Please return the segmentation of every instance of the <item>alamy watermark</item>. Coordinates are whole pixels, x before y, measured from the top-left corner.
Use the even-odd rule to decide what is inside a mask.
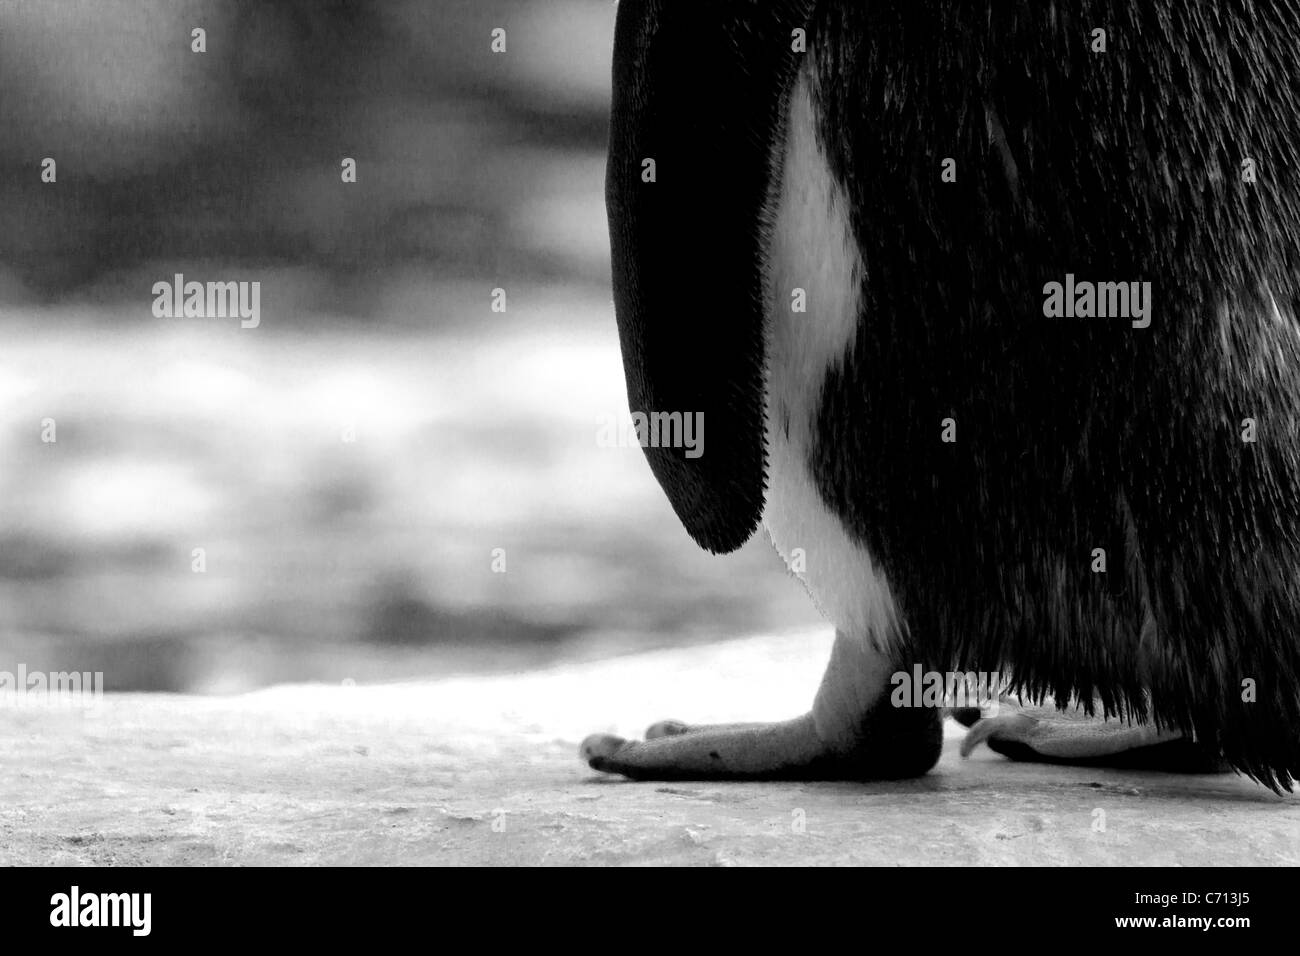
[[[1043,314],[1049,318],[1129,318],[1133,328],[1144,329],[1151,325],[1152,282],[1104,282],[1076,281],[1074,274],[1066,274],[1064,283],[1052,281],[1043,286],[1044,299]]]
[[[141,937],[151,935],[151,892],[115,893],[82,892],[78,885],[72,885],[68,893],[56,893],[50,897],[51,912],[49,920],[51,926],[63,928],[88,927],[92,928],[113,927],[131,928],[133,936]]]
[[[196,281],[185,281],[183,274],[177,273],[171,282],[159,281],[152,285],[153,302],[152,311],[155,318],[240,318],[242,329],[257,328],[260,324],[260,281],[211,281],[204,283]]]
[[[54,707],[92,711],[99,707],[103,699],[103,672],[51,671],[28,671],[25,663],[19,663],[16,672],[0,670],[0,708],[39,707]]]
[[[704,412],[651,412],[633,412],[625,418],[620,416],[604,416],[598,419],[597,446],[603,448],[640,446],[644,448],[685,448],[685,458],[698,459],[704,454]]]
[[[891,675],[890,683],[894,687],[890,699],[891,705],[897,708],[979,707],[987,717],[996,715],[1000,694],[1004,683],[1000,672],[968,671],[924,671],[919,663],[910,671],[898,671]]]

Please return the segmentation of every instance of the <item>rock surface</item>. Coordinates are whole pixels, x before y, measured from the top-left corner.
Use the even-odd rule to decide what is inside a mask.
[[[1189,777],[1013,764],[984,750],[964,761],[955,753],[962,730],[950,722],[943,759],[936,770],[919,781],[873,784],[646,784],[599,777],[576,760],[576,744],[588,732],[602,730],[638,737],[644,726],[665,716],[702,721],[780,718],[806,708],[828,654],[830,634],[819,632],[764,637],[565,666],[531,673],[368,686],[285,686],[233,697],[111,694],[86,714],[25,705],[0,711],[0,864],[877,864],[881,865],[1084,864],[1295,865],[1300,862],[1300,797],[1279,796],[1236,776]]]

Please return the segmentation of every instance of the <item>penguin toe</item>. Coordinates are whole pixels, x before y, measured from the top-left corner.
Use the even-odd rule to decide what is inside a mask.
[[[997,752],[1002,752],[997,744],[1015,744],[1028,745],[1033,736],[1037,721],[1022,714],[1013,714],[976,720],[970,728],[962,742],[960,750],[961,757],[968,757],[982,743],[986,743]]]
[[[691,728],[683,721],[669,719],[660,721],[647,728],[644,735],[646,740],[650,740],[665,737],[676,736],[687,733]]]
[[[1199,747],[1176,731],[1090,715],[1074,704],[1063,709],[1039,705],[1025,706],[1004,700],[998,713],[977,721],[970,729],[961,744],[960,753],[966,758],[982,743],[995,752],[1012,760],[1140,769],[1177,770],[1185,772],[1213,772],[1216,754]]]
[[[593,769],[606,772],[613,772],[606,769],[607,761],[627,745],[628,741],[624,738],[611,734],[599,733],[590,735],[581,742],[579,750],[579,757]]]

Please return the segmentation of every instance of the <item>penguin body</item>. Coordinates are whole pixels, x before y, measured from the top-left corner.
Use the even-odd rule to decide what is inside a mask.
[[[865,272],[851,224],[848,197],[834,177],[822,146],[814,98],[816,79],[809,64],[799,72],[790,98],[783,161],[768,232],[766,282],[767,317],[766,442],[768,465],[762,527],[789,567],[799,576],[821,611],[847,633],[880,642],[896,635],[896,613],[888,581],[864,542],[820,491],[821,476],[811,469],[819,449],[829,448],[837,436],[818,432],[822,386],[828,370],[845,356],[857,338],[860,321],[860,286]],[[802,291],[809,304],[807,312],[794,311],[792,291]]]
[[[945,4],[835,0],[712,0],[682,12],[664,0],[623,0],[619,13],[608,194],[617,307],[631,409],[704,412],[711,444],[694,462],[679,448],[645,450],[686,530],[708,550],[734,550],[761,524],[838,630],[837,654],[799,746],[865,754],[889,669],[913,664],[1002,673],[1031,700],[1048,696],[1192,740],[1272,788],[1300,775],[1300,165],[1300,69],[1290,54],[1300,33],[1300,7],[1276,0],[1228,12],[1197,3]],[[1065,318],[1049,314],[1049,288],[1075,282],[1150,289],[1146,317]],[[583,751],[602,769],[644,768],[609,742]],[[656,743],[653,770],[682,769],[689,760]],[[1099,24],[1108,32],[1108,53],[1090,43]]]

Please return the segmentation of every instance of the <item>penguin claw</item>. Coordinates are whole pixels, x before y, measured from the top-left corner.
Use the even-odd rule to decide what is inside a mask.
[[[624,772],[617,762],[618,755],[637,742],[609,733],[595,733],[585,738],[579,746],[579,758],[591,768],[604,773],[620,773]],[[678,736],[687,733],[691,730],[691,726],[682,721],[669,719],[657,722],[646,729],[644,737],[647,741],[667,737]]]
[[[980,744],[995,741],[1017,743],[1032,747],[1032,741],[1038,721],[1023,714],[1015,714],[980,719],[971,726],[963,740],[960,749],[960,755],[966,759]]]
[[[581,742],[579,749],[579,757],[593,769],[604,772],[615,772],[608,769],[608,762],[629,743],[626,739],[612,734],[598,733],[590,735]]]
[[[676,736],[689,732],[691,726],[682,721],[669,719],[657,722],[646,729],[644,736],[647,741],[663,737]]]

